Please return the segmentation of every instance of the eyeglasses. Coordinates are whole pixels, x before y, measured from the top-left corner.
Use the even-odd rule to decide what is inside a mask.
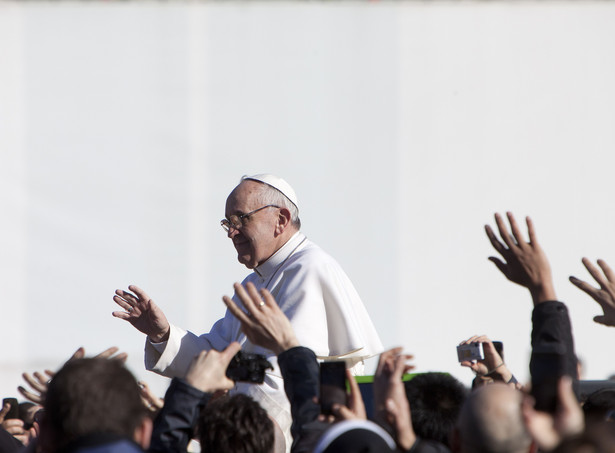
[[[232,215],[227,219],[222,219],[220,223],[223,229],[228,233],[231,227],[238,230],[243,226],[243,219],[246,219],[257,212],[269,207],[280,208],[276,205],[267,205],[262,207],[245,214],[239,215]]]

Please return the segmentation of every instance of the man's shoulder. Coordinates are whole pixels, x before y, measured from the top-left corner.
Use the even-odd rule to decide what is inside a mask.
[[[319,246],[312,241],[306,240],[305,244],[291,256],[288,262],[288,266],[296,265],[300,265],[302,266],[312,264],[320,266],[324,264],[328,264],[336,266],[339,266],[336,260]]]

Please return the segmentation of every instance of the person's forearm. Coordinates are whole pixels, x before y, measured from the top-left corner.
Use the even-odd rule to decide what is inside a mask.
[[[201,407],[207,402],[211,395],[200,391],[182,380],[174,378],[165,396],[165,402],[164,406],[154,421],[154,425],[149,453],[185,453],[188,445],[194,434],[194,429],[197,422]]]

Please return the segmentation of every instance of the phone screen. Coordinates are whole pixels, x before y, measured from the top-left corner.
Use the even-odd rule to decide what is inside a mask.
[[[330,362],[324,362],[320,364],[320,396],[321,414],[330,415],[334,404],[347,405],[345,362],[341,361],[332,361]]]

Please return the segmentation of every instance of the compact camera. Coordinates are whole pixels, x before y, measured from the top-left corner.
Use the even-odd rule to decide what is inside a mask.
[[[484,358],[483,347],[482,343],[476,342],[457,346],[457,353],[459,362],[479,360],[483,360]]]

